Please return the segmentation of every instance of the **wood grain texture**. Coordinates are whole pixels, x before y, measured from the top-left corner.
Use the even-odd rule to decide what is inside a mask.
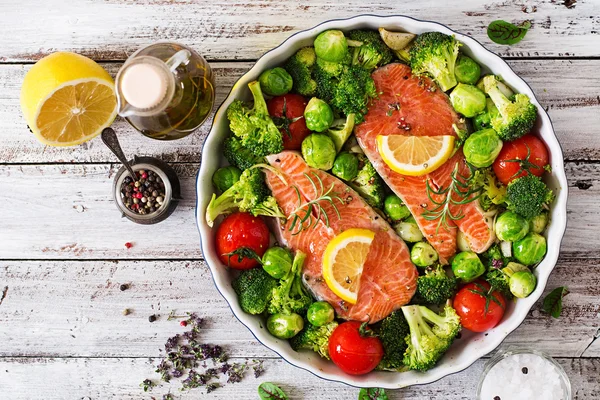
[[[300,2],[277,0],[225,0],[208,2],[197,0],[131,0],[83,1],[73,0],[54,2],[39,0],[4,0],[0,5],[0,13],[4,21],[0,26],[0,60],[11,62],[32,61],[56,50],[69,50],[81,53],[95,59],[122,60],[142,45],[165,39],[187,43],[212,60],[255,59],[294,33],[330,19],[345,18],[360,14],[394,15],[402,14],[427,20],[435,20],[461,32],[472,36],[503,56],[522,57],[583,57],[600,55],[600,20],[594,1],[580,1],[572,8],[568,8],[560,1],[509,0],[494,2],[483,2],[479,0],[463,0],[458,8],[454,2],[431,0],[406,0],[401,2],[349,0],[342,5],[334,0],[312,0]],[[525,40],[514,46],[503,46],[492,43],[486,36],[487,25],[498,18],[518,23],[528,19],[533,23]]]
[[[308,372],[296,368],[281,360],[265,360],[265,374],[258,379],[248,375],[241,383],[227,385],[206,396],[204,389],[195,389],[188,392],[179,392],[179,384],[175,382],[154,388],[151,393],[144,393],[139,385],[142,380],[153,376],[156,359],[85,358],[0,358],[0,387],[14,399],[42,400],[53,399],[140,399],[159,398],[170,391],[179,399],[257,399],[257,386],[264,381],[275,382],[285,390],[291,400],[306,400],[323,399],[340,400],[357,399],[359,389],[337,383],[324,382]],[[485,360],[479,360],[469,369],[444,378],[432,384],[386,391],[390,400],[414,399],[419,400],[443,399],[448,400],[475,400],[478,381],[484,368]],[[597,378],[600,371],[600,359],[557,359],[570,379],[574,400],[592,400],[600,397],[600,388],[597,384]]]
[[[0,259],[200,259],[199,239],[195,223],[195,180],[198,164],[175,164],[181,180],[183,198],[174,214],[165,221],[157,225],[141,226],[121,218],[112,198],[112,181],[119,164],[92,164],[76,165],[64,164],[60,165],[10,165],[0,166],[0,189],[0,198],[4,211],[0,216]],[[587,258],[600,256],[600,238],[597,233],[600,229],[600,204],[597,199],[600,194],[600,164],[590,163],[568,162],[566,167],[570,190],[568,209],[569,224],[562,246],[564,256]],[[124,247],[124,242],[132,242],[136,245],[129,250]]]
[[[0,286],[8,287],[6,297],[0,307],[0,356],[71,357],[157,357],[167,338],[183,331],[177,321],[168,321],[167,317],[172,310],[183,316],[187,312],[195,312],[208,319],[207,328],[203,330],[203,340],[226,347],[233,357],[274,357],[274,353],[261,345],[233,315],[226,302],[215,288],[207,266],[202,261],[33,261],[23,262],[7,261],[0,264]],[[571,293],[565,299],[561,319],[553,319],[541,311],[541,304],[536,304],[520,327],[506,339],[505,344],[533,347],[558,357],[579,357],[589,345],[600,326],[600,261],[562,258],[550,278],[546,292],[560,285],[567,285]],[[159,316],[157,321],[150,323],[148,317],[154,314]],[[600,356],[589,348],[587,356]],[[121,291],[120,284],[129,284],[129,289]],[[131,309],[131,314],[122,316],[123,309]]]
[[[536,60],[532,61],[514,60],[508,62],[532,87],[540,102],[548,111],[553,122],[556,133],[563,147],[566,159],[577,160],[600,160],[600,126],[597,122],[600,111],[600,80],[581,79],[581,76],[594,76],[600,66],[600,60]],[[39,143],[28,130],[19,109],[19,95],[22,79],[29,66],[17,65],[0,65],[0,163],[87,162],[113,162],[117,160],[98,138],[79,146],[64,148],[45,146]],[[127,154],[149,155],[173,162],[199,162],[203,142],[210,129],[212,117],[200,129],[184,139],[168,142],[157,141],[144,137],[119,118],[113,126],[119,135],[123,149]],[[220,105],[236,80],[254,64],[248,62],[212,63],[216,76],[216,105]],[[111,74],[115,75],[121,64],[109,63],[104,65]]]

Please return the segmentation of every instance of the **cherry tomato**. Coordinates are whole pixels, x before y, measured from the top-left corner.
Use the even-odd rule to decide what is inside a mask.
[[[373,370],[380,362],[384,354],[383,346],[379,338],[367,335],[362,336],[360,331],[361,323],[356,321],[349,321],[341,324],[335,329],[330,337],[328,346],[331,359],[342,371],[352,375],[360,375],[365,374]],[[365,328],[367,333],[373,333],[369,328]]]
[[[302,141],[312,132],[307,128],[304,117],[304,113],[307,103],[306,99],[302,96],[297,94],[285,94],[287,95],[278,96],[271,98],[267,103],[269,113],[275,123],[280,129],[282,133],[284,149],[288,150],[300,150]]]
[[[459,290],[454,299],[453,305],[458,315],[460,316],[463,327],[474,332],[484,332],[494,327],[499,323],[503,316],[506,308],[506,302],[504,296],[496,290],[489,294],[490,286],[486,281],[476,281],[465,285]]]
[[[544,172],[544,168],[548,163],[549,159],[548,152],[544,143],[535,136],[529,134],[510,142],[505,142],[501,151],[493,164],[493,168],[494,172],[500,181],[506,185],[516,178],[526,175],[528,171],[537,176],[541,176]],[[511,160],[523,160],[521,161],[509,161]]]
[[[269,231],[265,222],[259,217],[255,217],[248,213],[239,212],[230,215],[225,218],[216,231],[216,247],[217,253],[224,264],[236,269],[250,269],[259,265],[259,262],[255,259],[245,256],[240,257],[236,254],[229,256],[228,254],[238,250],[241,252],[244,248],[252,250],[261,258],[269,246]]]

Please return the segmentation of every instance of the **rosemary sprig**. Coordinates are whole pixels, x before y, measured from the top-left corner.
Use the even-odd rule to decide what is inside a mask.
[[[322,219],[327,227],[331,226],[328,214],[321,204],[322,201],[329,202],[340,220],[341,216],[335,202],[337,199],[341,204],[345,204],[342,198],[333,191],[335,185],[333,182],[330,188],[326,191],[322,180],[315,171],[310,171],[316,180],[312,178],[306,173],[303,174],[311,183],[316,194],[316,198],[310,201],[303,203],[300,191],[296,185],[293,186],[298,198],[298,207],[288,216],[288,220],[292,221],[288,229],[294,236],[306,229],[317,227],[318,222]]]
[[[459,171],[459,163],[456,164],[451,175],[451,184],[447,187],[441,187],[437,190],[432,187],[428,179],[426,183],[427,193],[428,198],[434,206],[432,209],[426,209],[422,215],[426,220],[431,221],[439,220],[436,229],[436,234],[439,234],[439,228],[443,225],[448,231],[450,227],[449,222],[459,220],[464,217],[464,213],[462,209],[454,214],[451,208],[455,205],[462,205],[467,204],[479,198],[481,194],[481,187],[471,187],[470,182],[474,174],[474,168],[468,164],[470,171],[470,177],[462,175]],[[434,195],[444,197],[440,202],[434,199]]]

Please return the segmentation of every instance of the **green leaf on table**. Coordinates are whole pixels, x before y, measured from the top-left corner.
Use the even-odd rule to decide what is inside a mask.
[[[258,386],[258,393],[261,400],[287,400],[288,398],[281,388],[274,384],[270,382],[264,382]]]
[[[388,396],[386,394],[384,389],[380,388],[361,388],[360,392],[359,393],[358,400],[388,400]]]
[[[544,298],[543,303],[543,310],[550,315],[555,318],[559,318],[562,311],[562,298],[569,293],[567,287],[557,287]]]
[[[520,42],[525,36],[531,26],[529,21],[524,22],[521,26],[518,26],[503,20],[495,20],[488,25],[487,32],[489,38],[496,43],[510,45]]]

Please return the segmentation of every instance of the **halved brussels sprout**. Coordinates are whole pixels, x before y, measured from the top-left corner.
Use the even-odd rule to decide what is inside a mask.
[[[291,338],[300,332],[304,327],[304,322],[302,317],[295,313],[287,314],[279,313],[270,316],[267,320],[267,328],[270,333],[277,338],[286,339]]]
[[[405,220],[398,223],[393,227],[397,233],[404,241],[409,242],[417,242],[422,241],[424,237],[417,224],[413,216],[411,216]]]
[[[429,243],[425,242],[419,242],[415,243],[411,250],[410,256],[412,261],[416,266],[421,267],[425,267],[429,266],[438,261],[438,254],[433,247]]]
[[[478,168],[483,168],[492,165],[502,149],[503,143],[497,134],[493,129],[486,129],[481,131],[475,132],[467,138],[464,144],[463,150],[465,157],[469,163]]]
[[[541,235],[534,232],[529,232],[523,239],[513,242],[513,253],[515,258],[524,265],[533,265],[539,263],[545,256],[547,249],[546,239]]]
[[[463,232],[459,230],[457,233],[457,246],[459,250],[463,252],[467,251],[471,251],[470,243],[469,242],[466,236]]]

